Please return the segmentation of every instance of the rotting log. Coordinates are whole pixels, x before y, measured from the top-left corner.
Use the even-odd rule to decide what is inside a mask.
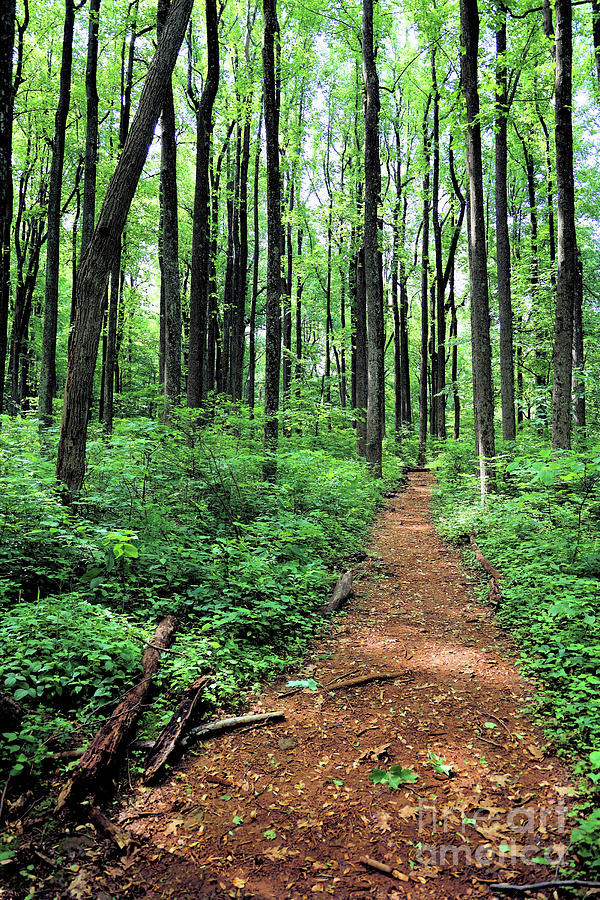
[[[128,850],[134,839],[130,832],[109,820],[99,808],[91,806],[89,810],[89,818],[96,830],[100,835],[109,839],[123,852]]]
[[[353,574],[351,570],[348,570],[339,577],[334,589],[332,596],[329,602],[320,607],[319,612],[325,615],[338,611],[341,607],[349,598],[353,593]]]
[[[146,784],[157,775],[179,743],[183,732],[193,718],[202,697],[203,691],[210,679],[207,675],[198,679],[186,690],[176,711],[155,742],[146,762],[143,780]]]
[[[141,680],[125,694],[112,714],[98,731],[59,796],[56,809],[57,812],[78,802],[85,793],[94,792],[102,777],[109,772],[117,760],[121,749],[127,739],[141,712],[142,704],[150,689],[153,677],[159,669],[162,651],[170,646],[177,623],[175,616],[167,616],[159,623],[150,646],[146,648],[141,661],[143,676]]]
[[[267,722],[285,719],[285,714],[282,710],[265,713],[227,718],[214,722],[205,724],[192,729],[188,732],[189,736],[199,739],[210,736],[224,730],[229,730],[247,725],[255,725],[266,724]]]
[[[502,599],[500,584],[502,577],[498,570],[484,557],[476,542],[473,532],[471,532],[469,536],[470,545],[475,555],[477,561],[487,573],[489,577],[490,596],[490,602],[495,606],[499,605]]]

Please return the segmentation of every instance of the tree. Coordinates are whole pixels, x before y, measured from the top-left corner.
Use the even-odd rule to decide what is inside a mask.
[[[280,36],[277,15],[277,0],[263,0],[264,30],[263,55],[263,90],[267,167],[267,213],[268,247],[266,299],[265,406],[264,444],[267,455],[264,467],[265,480],[273,480],[276,474],[274,455],[278,445],[278,421],[281,347],[281,254],[282,248],[281,231],[281,193],[279,147],[279,112],[280,100],[278,80],[276,73],[276,53],[278,49]]]
[[[14,92],[12,73],[16,6],[14,0],[9,0],[3,7],[0,13],[0,412],[3,407],[8,335],[8,318],[10,294],[10,232],[13,210],[12,165],[12,143]]]
[[[84,477],[89,402],[101,328],[103,303],[108,277],[118,253],[121,237],[133,197],[142,172],[157,121],[170,85],[171,77],[191,12],[193,0],[174,0],[169,15],[148,72],[133,121],[120,158],[110,181],[95,230],[80,266],[77,289],[77,310],[69,356],[57,460],[57,480],[66,486],[69,496],[76,494],[81,487]]]
[[[557,254],[558,258],[554,345],[554,372],[552,402],[552,444],[555,449],[569,449],[571,442],[571,396],[572,374],[573,320],[578,281],[577,262],[577,243],[575,225],[575,203],[573,161],[572,94],[572,10],[570,0],[556,0],[555,101],[555,131],[558,226]]]
[[[191,408],[199,408],[206,396],[207,387],[205,375],[209,292],[210,230],[210,193],[209,170],[213,124],[213,108],[218,89],[220,74],[218,24],[216,0],[205,0],[208,65],[203,89],[200,99],[194,90],[190,58],[190,73],[188,83],[188,96],[195,110],[196,122],[196,153],[191,272],[187,404]],[[192,52],[190,39],[189,46],[190,57]]]
[[[485,227],[485,215],[480,121],[479,114],[478,68],[479,18],[477,0],[461,0],[460,7],[462,53],[461,62],[462,84],[465,98],[468,124],[466,158],[469,183],[468,192],[469,274],[470,282],[472,355],[473,359],[473,391],[476,443],[476,447],[480,462],[480,477],[482,498],[487,493],[495,452],[493,387],[491,361],[490,324]]]
[[[48,427],[52,422],[52,403],[56,389],[56,347],[58,320],[60,256],[61,200],[62,192],[66,126],[70,103],[74,21],[75,13],[73,0],[65,0],[65,12],[62,47],[59,96],[55,119],[48,201],[46,270],[43,337],[38,406],[39,423]]]
[[[368,318],[368,382],[366,459],[376,477],[382,477],[382,440],[384,424],[384,335],[383,304],[379,249],[379,219],[378,208],[381,191],[381,177],[379,147],[379,112],[380,108],[379,83],[374,51],[373,22],[374,0],[363,0],[362,43],[363,78],[365,87],[364,110],[365,145],[364,258],[367,314]]]

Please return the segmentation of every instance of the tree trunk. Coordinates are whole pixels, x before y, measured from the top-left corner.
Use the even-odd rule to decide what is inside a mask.
[[[507,192],[507,126],[508,102],[506,52],[507,33],[506,28],[506,12],[501,11],[502,20],[496,34],[496,100],[495,157],[495,200],[498,301],[500,325],[500,362],[501,384],[502,432],[504,441],[514,441],[516,437],[514,377],[513,315],[511,293],[511,271]]]
[[[237,170],[238,236],[236,249],[235,296],[231,349],[232,397],[234,401],[241,401],[243,390],[243,379],[245,348],[246,303],[248,258],[248,174],[250,154],[250,138],[252,94],[249,92],[243,106],[244,116],[241,132],[241,141],[239,159]]]
[[[61,202],[66,126],[70,102],[74,20],[74,0],[65,0],[65,14],[63,34],[58,106],[55,117],[47,217],[47,246],[44,315],[38,413],[41,426],[49,426],[52,422],[52,402],[56,392],[56,343],[57,339],[60,259]]]
[[[425,463],[427,432],[428,356],[428,339],[429,335],[428,308],[429,231],[430,227],[429,207],[430,203],[430,158],[431,146],[428,122],[429,111],[431,100],[431,94],[427,101],[423,119],[423,151],[424,163],[423,186],[423,204],[421,266],[421,342],[420,365],[419,418],[419,444],[417,460],[417,464],[421,466]]]
[[[572,15],[571,0],[556,0],[555,133],[558,207],[558,261],[554,345],[554,371],[552,408],[552,444],[555,449],[569,449],[571,442],[571,397],[572,375],[573,318],[577,289],[577,246],[575,224],[575,206],[573,160],[572,100]]]
[[[86,73],[86,128],[85,161],[83,195],[81,237],[81,259],[84,254],[93,233],[95,221],[95,210],[98,148],[98,112],[99,100],[97,86],[98,44],[99,20],[101,0],[90,0]]]
[[[218,24],[216,0],[206,0],[207,73],[202,94],[198,101],[190,86],[189,93],[195,106],[196,118],[196,155],[191,274],[187,402],[189,408],[199,408],[207,396],[207,386],[205,378],[208,322],[210,253],[211,242],[210,225],[210,191],[209,170],[213,124],[212,112],[218,88],[220,75]]]
[[[473,359],[475,431],[477,443],[476,448],[480,463],[480,477],[482,500],[486,494],[491,480],[493,461],[495,454],[493,385],[491,363],[490,320],[489,307],[482,162],[478,83],[478,57],[479,23],[477,0],[460,0],[462,55],[461,59],[462,83],[466,102],[468,127],[466,156],[469,182],[468,218],[472,353]]]
[[[436,371],[435,376],[435,394],[433,400],[433,406],[435,410],[435,435],[442,440],[446,440],[446,333],[444,273],[442,255],[442,229],[439,216],[440,146],[439,102],[440,98],[437,82],[436,59],[436,50],[435,45],[432,49],[433,120],[432,224],[433,226],[436,270],[435,291],[435,310],[437,330],[437,343],[434,349]]]
[[[374,0],[363,0],[362,35],[362,52],[363,78],[365,87],[364,112],[365,144],[364,149],[365,175],[364,230],[364,247],[366,302],[368,314],[368,370],[366,458],[375,477],[382,477],[382,449],[384,394],[384,332],[382,287],[379,251],[379,226],[378,209],[381,191],[381,175],[379,149],[379,112],[380,108],[379,81],[375,60],[373,30],[373,18]]]
[[[253,196],[253,263],[252,288],[250,310],[249,337],[248,386],[248,403],[252,417],[255,404],[256,382],[256,311],[258,292],[259,255],[260,251],[259,206],[259,179],[261,148],[262,116],[262,102],[259,116],[254,171]]]
[[[175,132],[175,115],[172,83],[167,89],[161,113],[161,154],[160,179],[162,258],[161,274],[164,292],[165,328],[164,362],[165,368],[164,394],[166,407],[178,404],[181,390],[181,310],[179,260],[177,174],[177,152]],[[157,11],[157,34],[159,39],[165,24],[171,0],[159,0]]]
[[[68,487],[68,495],[74,495],[81,487],[85,472],[85,462],[88,410],[102,322],[102,305],[108,277],[118,253],[119,244],[133,197],[143,169],[158,117],[170,84],[172,73],[190,14],[193,0],[174,0],[169,16],[147,75],[133,122],[122,153],[109,184],[98,222],[85,255],[80,265],[77,293],[77,312],[68,364],[57,464],[57,480]]]
[[[593,32],[593,39],[594,53],[598,85],[600,92],[600,0],[592,0]]]
[[[268,481],[274,480],[276,473],[275,453],[278,445],[278,421],[281,347],[281,215],[279,145],[279,94],[275,66],[276,50],[280,37],[277,16],[277,0],[263,0],[264,28],[263,61],[265,131],[266,135],[268,256],[265,317],[266,321],[265,348],[265,407],[264,444],[266,457],[263,469],[264,478]]]
[[[10,302],[10,264],[11,226],[13,210],[12,147],[14,92],[12,72],[15,22],[15,0],[7,0],[0,15],[0,413],[4,408],[4,396],[6,363],[8,340],[8,314]]]
[[[367,431],[368,370],[367,333],[367,315],[364,258],[364,249],[361,247],[357,255],[356,272],[355,313],[355,373],[357,425],[357,454],[366,459]]]
[[[572,388],[574,419],[574,425],[583,431],[586,426],[586,411],[584,365],[584,337],[582,317],[583,285],[583,277],[581,256],[578,252],[577,267],[577,289],[575,293],[573,319],[573,346],[572,350],[573,362],[573,373]]]

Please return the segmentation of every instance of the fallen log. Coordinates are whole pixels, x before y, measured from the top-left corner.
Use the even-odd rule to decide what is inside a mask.
[[[324,690],[334,691],[359,686],[373,682],[380,681],[386,681],[395,680],[404,676],[406,677],[406,683],[410,682],[414,680],[413,673],[407,670],[403,672],[378,674],[373,674],[366,676],[361,676],[343,681],[337,684],[333,683],[324,686]]]
[[[487,573],[489,577],[490,597],[491,604],[498,605],[502,599],[500,584],[502,577],[500,572],[483,556],[472,531],[469,536],[469,542],[477,561]]]
[[[319,608],[319,612],[323,615],[327,615],[340,609],[342,605],[346,602],[353,593],[353,575],[352,571],[348,570],[339,577],[334,589],[332,596],[329,602],[323,605]]]
[[[491,890],[509,893],[525,893],[530,891],[566,887],[575,887],[600,888],[600,881],[592,881],[576,879],[568,880],[551,880],[527,884],[493,883],[489,885]]]
[[[101,776],[105,775],[114,765],[123,746],[140,714],[142,705],[150,689],[153,677],[159,668],[162,650],[170,646],[177,623],[176,617],[167,616],[159,624],[152,640],[152,646],[147,647],[142,658],[143,678],[125,694],[110,717],[98,731],[59,796],[56,809],[57,813],[80,800],[84,793],[95,790]]]
[[[270,721],[285,719],[285,713],[282,711],[274,711],[267,713],[250,715],[228,718],[199,726],[190,730],[188,735],[198,739],[215,734],[221,731],[237,728],[246,725],[253,725],[264,724]]]
[[[178,744],[182,734],[196,711],[204,690],[209,680],[209,676],[203,676],[195,681],[186,691],[176,711],[155,742],[146,762],[143,780],[145,784],[156,776]]]

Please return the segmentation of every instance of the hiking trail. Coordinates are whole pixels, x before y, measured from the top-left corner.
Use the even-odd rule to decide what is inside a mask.
[[[496,882],[530,883],[552,878],[556,868],[531,861],[544,857],[558,862],[569,844],[565,810],[574,794],[562,761],[544,752],[545,736],[521,710],[536,688],[521,677],[515,664],[516,649],[494,621],[493,611],[474,599],[478,580],[466,570],[458,552],[442,542],[431,522],[430,497],[434,479],[428,471],[411,473],[407,490],[388,500],[373,529],[366,560],[356,572],[355,593],[344,614],[333,619],[330,636],[319,640],[293,679],[313,678],[320,687],[283,697],[287,678],[268,687],[249,711],[284,710],[285,722],[222,735],[195,747],[165,783],[156,787],[136,786],[119,815],[119,823],[134,834],[140,846],[97,876],[94,897],[104,888],[110,897],[183,898],[308,898],[323,894],[339,898],[474,898],[496,896],[489,886]],[[413,770],[419,779],[396,788],[370,781],[371,771],[397,765]],[[336,690],[338,682],[370,673],[399,677]],[[388,875],[360,861],[365,857],[392,869]]]

